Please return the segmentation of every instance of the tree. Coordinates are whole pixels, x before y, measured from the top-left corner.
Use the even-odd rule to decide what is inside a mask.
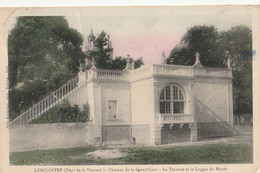
[[[81,50],[81,46],[83,41],[82,37],[76,30],[69,28],[68,23],[64,17],[18,17],[15,27],[11,31],[8,36],[9,82],[9,115],[10,121],[20,113],[49,92],[57,88],[73,77],[77,74],[80,60],[84,60],[84,55]]]
[[[234,107],[234,114],[248,113],[252,113],[252,32],[248,27],[244,26],[236,26],[227,31],[220,33],[219,41],[221,49],[222,49],[228,52],[228,56],[231,60],[231,64],[233,72],[233,85]]]
[[[106,69],[121,70],[125,69],[127,62],[126,58],[121,56],[114,58],[116,59],[111,59],[110,54],[110,53],[112,50],[112,48],[109,48],[108,45],[108,39],[106,34],[103,30],[98,36],[96,40],[94,41],[94,45],[95,45],[94,49],[87,52],[87,57],[93,61],[94,61],[95,66],[100,69]],[[136,60],[133,60],[131,57],[131,61],[134,61],[135,63],[134,69],[141,67],[144,64],[142,58],[140,58]]]
[[[120,57],[116,57],[115,59],[111,61],[111,69],[116,70],[122,70],[126,68],[127,62],[126,58],[125,58],[121,56]],[[131,57],[131,61],[134,61],[134,69],[140,68],[144,63],[143,62],[142,58],[142,57],[135,60],[132,58]]]
[[[248,27],[244,26],[237,26],[230,29],[230,30],[219,33],[215,27],[211,26],[194,26],[188,30],[186,34],[182,38],[180,44],[173,48],[167,60],[167,64],[188,65],[193,65],[195,61],[195,53],[198,52],[200,53],[200,58],[202,65],[209,67],[226,67],[224,63],[228,57],[231,59],[231,64],[233,72],[233,89],[234,111],[235,114],[248,113],[252,113],[252,35],[251,31]]]
[[[116,57],[115,59],[110,62],[112,62],[111,65],[111,69],[116,70],[121,70],[125,69],[127,62],[127,61],[124,57],[120,56],[121,57]]]
[[[96,67],[102,69],[109,69],[111,66],[110,51],[113,50],[107,47],[108,43],[108,40],[105,32],[103,31],[102,31],[94,42],[94,46],[95,46],[94,50],[89,51],[88,53],[88,57],[93,61],[94,61]]]
[[[142,57],[140,57],[140,58],[134,61],[134,69],[140,68],[143,64],[144,66],[144,63]]]
[[[189,29],[188,30],[186,34],[182,37],[181,42],[181,43],[174,48],[167,59],[167,63],[169,64],[182,65],[193,65],[195,62],[195,55],[197,51],[200,55],[200,59],[201,63],[205,66],[212,67],[223,67],[224,56],[221,56],[224,54],[219,50],[218,49],[218,33],[217,29],[213,26],[207,26],[203,25],[205,26],[195,26]]]

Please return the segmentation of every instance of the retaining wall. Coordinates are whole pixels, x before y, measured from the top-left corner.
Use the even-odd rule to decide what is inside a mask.
[[[14,125],[9,127],[9,146],[10,152],[34,150],[50,149],[61,148],[82,147],[87,145],[93,143],[92,139],[89,137],[93,127],[85,123],[53,123],[51,124],[40,124],[18,125]]]

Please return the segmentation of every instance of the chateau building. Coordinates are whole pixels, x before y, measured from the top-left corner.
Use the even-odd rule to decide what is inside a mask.
[[[88,70],[79,72],[79,85],[84,85],[77,92],[68,97],[71,103],[82,105],[88,103],[90,107],[91,122],[93,126],[93,142],[110,143],[119,143],[126,141],[134,140],[137,144],[154,145],[164,144],[185,141],[197,141],[198,137],[219,136],[225,136],[229,134],[229,126],[233,124],[232,83],[232,74],[231,69],[203,67],[199,61],[199,55],[197,55],[197,59],[194,66],[158,65],[152,65],[144,66],[138,69],[127,68],[121,71],[96,69],[94,65]]]
[[[92,129],[86,136],[90,144],[105,143],[109,144],[128,143],[131,141],[136,144],[149,145],[158,145],[186,141],[196,141],[204,137],[227,136],[230,132],[229,127],[233,125],[233,119],[232,72],[231,68],[217,68],[205,67],[200,63],[199,54],[196,54],[196,63],[192,66],[187,66],[160,64],[146,65],[134,70],[129,57],[127,67],[123,70],[110,70],[98,69],[87,60],[85,66],[79,70],[77,81],[73,81],[45,99],[39,109],[43,111],[52,103],[57,103],[53,99],[61,100],[65,98],[72,104],[78,104],[81,108],[85,104],[89,104],[90,110],[90,120],[89,125]],[[15,121],[25,121],[35,115],[35,109],[31,108],[25,115],[25,118],[16,119]],[[91,30],[91,33],[88,37],[88,43],[87,50],[93,49],[95,37]],[[165,62],[165,55],[163,55],[163,62]]]

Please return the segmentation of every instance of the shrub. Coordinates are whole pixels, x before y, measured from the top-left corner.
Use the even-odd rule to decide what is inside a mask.
[[[81,111],[78,105],[72,105],[66,100],[59,104],[57,105],[51,109],[44,113],[40,116],[36,118],[31,121],[31,124],[53,123],[62,123],[81,122],[85,122],[89,120],[89,106],[88,104],[84,105],[82,110]]]

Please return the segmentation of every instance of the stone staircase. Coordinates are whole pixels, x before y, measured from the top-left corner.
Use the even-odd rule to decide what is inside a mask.
[[[32,120],[38,117],[56,105],[60,103],[70,95],[72,94],[84,85],[84,83],[81,83],[79,84],[78,76],[68,81],[62,86],[56,90],[51,92],[51,93],[46,96],[31,107],[25,111],[9,123],[9,125],[22,125],[27,124]]]

